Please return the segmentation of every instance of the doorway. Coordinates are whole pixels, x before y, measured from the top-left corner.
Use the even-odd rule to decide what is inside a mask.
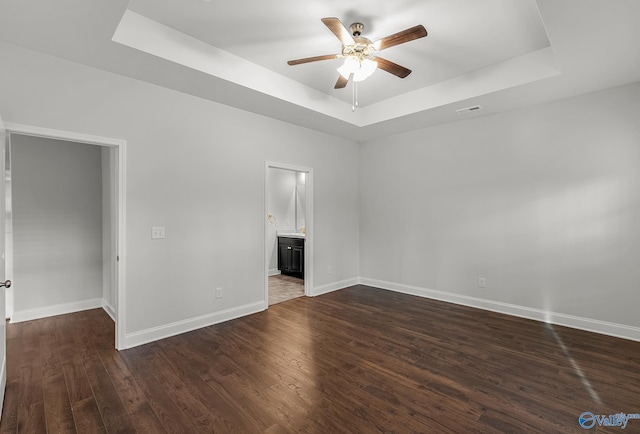
[[[125,342],[124,267],[124,236],[125,214],[124,205],[125,141],[121,140],[29,126],[7,123],[6,127],[10,144],[14,145],[21,140],[32,143],[33,149],[45,150],[50,157],[63,152],[63,146],[85,150],[91,161],[98,161],[97,166],[92,166],[92,170],[100,172],[95,174],[102,182],[90,192],[100,197],[93,199],[93,206],[99,208],[98,227],[73,236],[98,238],[99,242],[93,245],[102,247],[101,251],[92,251],[100,270],[94,270],[93,281],[99,280],[102,291],[99,297],[83,301],[67,303],[60,303],[58,298],[51,307],[13,311],[13,305],[20,290],[20,281],[16,281],[14,295],[6,301],[11,303],[11,318],[13,322],[72,312],[89,308],[101,307],[115,320],[115,348],[124,349]],[[61,260],[65,255],[59,253],[48,257],[45,261],[33,262],[34,267],[50,267],[49,279],[62,269]],[[60,225],[64,219],[58,216],[51,220],[41,217],[41,225],[50,227],[47,233],[55,237],[54,224]],[[14,201],[17,196],[15,189],[16,172],[9,167],[11,175],[6,187],[12,187]],[[65,243],[68,237],[64,237],[62,230],[56,243]],[[14,255],[9,251],[10,262],[15,266]],[[15,229],[16,221],[13,217],[11,222]],[[13,246],[6,245],[11,248],[16,245],[16,240],[12,240]],[[7,214],[5,220],[15,216]],[[31,253],[30,249],[23,249],[23,252]],[[68,241],[78,244],[78,239]],[[65,252],[63,244],[59,252]],[[56,205],[61,210],[65,206]]]
[[[312,208],[313,178],[311,168],[267,162],[265,174],[265,302],[267,306],[310,294],[312,286],[312,258],[313,254],[312,229],[313,212]]]

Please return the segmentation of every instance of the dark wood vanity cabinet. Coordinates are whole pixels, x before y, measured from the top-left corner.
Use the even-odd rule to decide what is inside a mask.
[[[278,268],[283,274],[287,274],[302,278],[304,278],[304,243],[306,241],[302,238],[282,237],[278,237]]]

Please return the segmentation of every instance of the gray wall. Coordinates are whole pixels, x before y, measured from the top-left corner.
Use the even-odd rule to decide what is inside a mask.
[[[13,208],[15,312],[101,298],[103,294],[102,254],[102,176],[100,148],[96,146],[17,135],[12,135]]]
[[[0,42],[3,65],[0,69],[0,111],[5,121],[127,140],[126,195],[126,317],[124,321],[128,338],[142,340],[141,333],[158,330],[172,332],[182,324],[198,325],[210,318],[244,312],[243,307],[265,306],[265,160],[312,168],[314,172],[314,220],[313,291],[335,289],[358,278],[358,145],[352,142],[139,81],[94,69]],[[166,240],[151,240],[151,226],[166,226]],[[215,287],[223,287],[224,297],[215,299]]]
[[[606,321],[640,327],[637,259],[640,255],[639,143],[640,83],[532,107],[402,134],[359,145],[352,142],[6,44],[0,42],[0,54],[6,61],[0,69],[0,113],[10,122],[127,139],[127,211],[126,331],[128,335],[191,321],[218,312],[241,312],[242,307],[264,301],[264,163],[270,161],[314,168],[314,292],[340,287],[362,278]],[[150,240],[151,226],[166,226],[166,240]],[[225,288],[222,300],[213,297],[217,286]],[[479,276],[487,278],[484,290],[476,287]]]
[[[465,296],[468,303],[477,304],[470,297],[636,327],[640,326],[638,283],[640,279],[640,101],[640,83],[532,107],[424,129],[365,143],[361,150],[361,230],[360,257],[361,277],[409,287],[415,292],[431,290]],[[486,277],[486,288],[478,288],[478,277]]]

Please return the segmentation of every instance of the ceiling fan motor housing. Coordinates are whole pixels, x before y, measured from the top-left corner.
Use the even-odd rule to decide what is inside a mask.
[[[374,49],[372,42],[368,39],[361,36],[364,26],[362,23],[354,23],[350,25],[350,30],[353,36],[354,44],[343,45],[342,56],[355,56],[361,61],[368,56],[369,56]]]
[[[361,23],[358,22],[351,24],[350,29],[351,32],[354,37],[357,37],[361,35],[364,28],[364,25]]]
[[[340,76],[335,86],[336,89],[344,88],[353,75],[354,81],[361,81],[370,75],[374,69],[381,69],[400,78],[405,78],[411,73],[409,69],[377,56],[377,52],[382,50],[427,36],[427,32],[423,25],[418,25],[393,34],[378,40],[374,43],[362,36],[364,25],[359,22],[355,22],[347,29],[337,17],[327,17],[320,19],[337,38],[342,44],[341,54],[333,54],[309,57],[287,61],[290,66],[319,61],[345,58],[345,63],[338,70]],[[361,73],[361,77],[357,80],[353,71],[354,67]]]

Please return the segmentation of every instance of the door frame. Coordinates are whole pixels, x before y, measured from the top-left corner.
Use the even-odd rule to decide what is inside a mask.
[[[116,271],[115,288],[116,293],[115,348],[119,350],[125,349],[126,327],[126,203],[126,140],[85,134],[61,130],[5,122],[5,127],[7,134],[15,134],[81,143],[116,149],[116,177],[117,187],[115,191],[115,202],[110,205],[116,207],[116,249],[114,253],[117,258],[115,267]]]
[[[3,323],[0,326],[0,421],[2,417],[7,379],[7,366],[6,323],[5,318],[1,318]],[[6,130],[3,119],[0,116],[0,166],[3,172],[3,177],[6,169],[5,160],[6,155],[5,148],[10,137]],[[0,223],[0,238],[4,240],[6,234],[5,230],[6,218],[5,201],[6,193],[5,189],[6,183],[2,185],[0,195],[0,216],[3,220]],[[7,277],[5,273],[5,256],[6,242],[0,248],[2,255],[0,255],[0,265],[3,269],[0,271],[3,281]],[[6,287],[0,290],[0,316],[6,311]]]
[[[265,161],[265,179],[264,226],[264,298],[265,308],[269,308],[268,289],[269,259],[269,247],[268,243],[269,237],[269,221],[268,217],[269,209],[269,192],[270,188],[269,169],[279,169],[305,173],[305,186],[306,190],[305,207],[305,226],[304,267],[304,292],[305,296],[311,296],[313,289],[313,185],[313,169],[307,167],[269,161]]]

